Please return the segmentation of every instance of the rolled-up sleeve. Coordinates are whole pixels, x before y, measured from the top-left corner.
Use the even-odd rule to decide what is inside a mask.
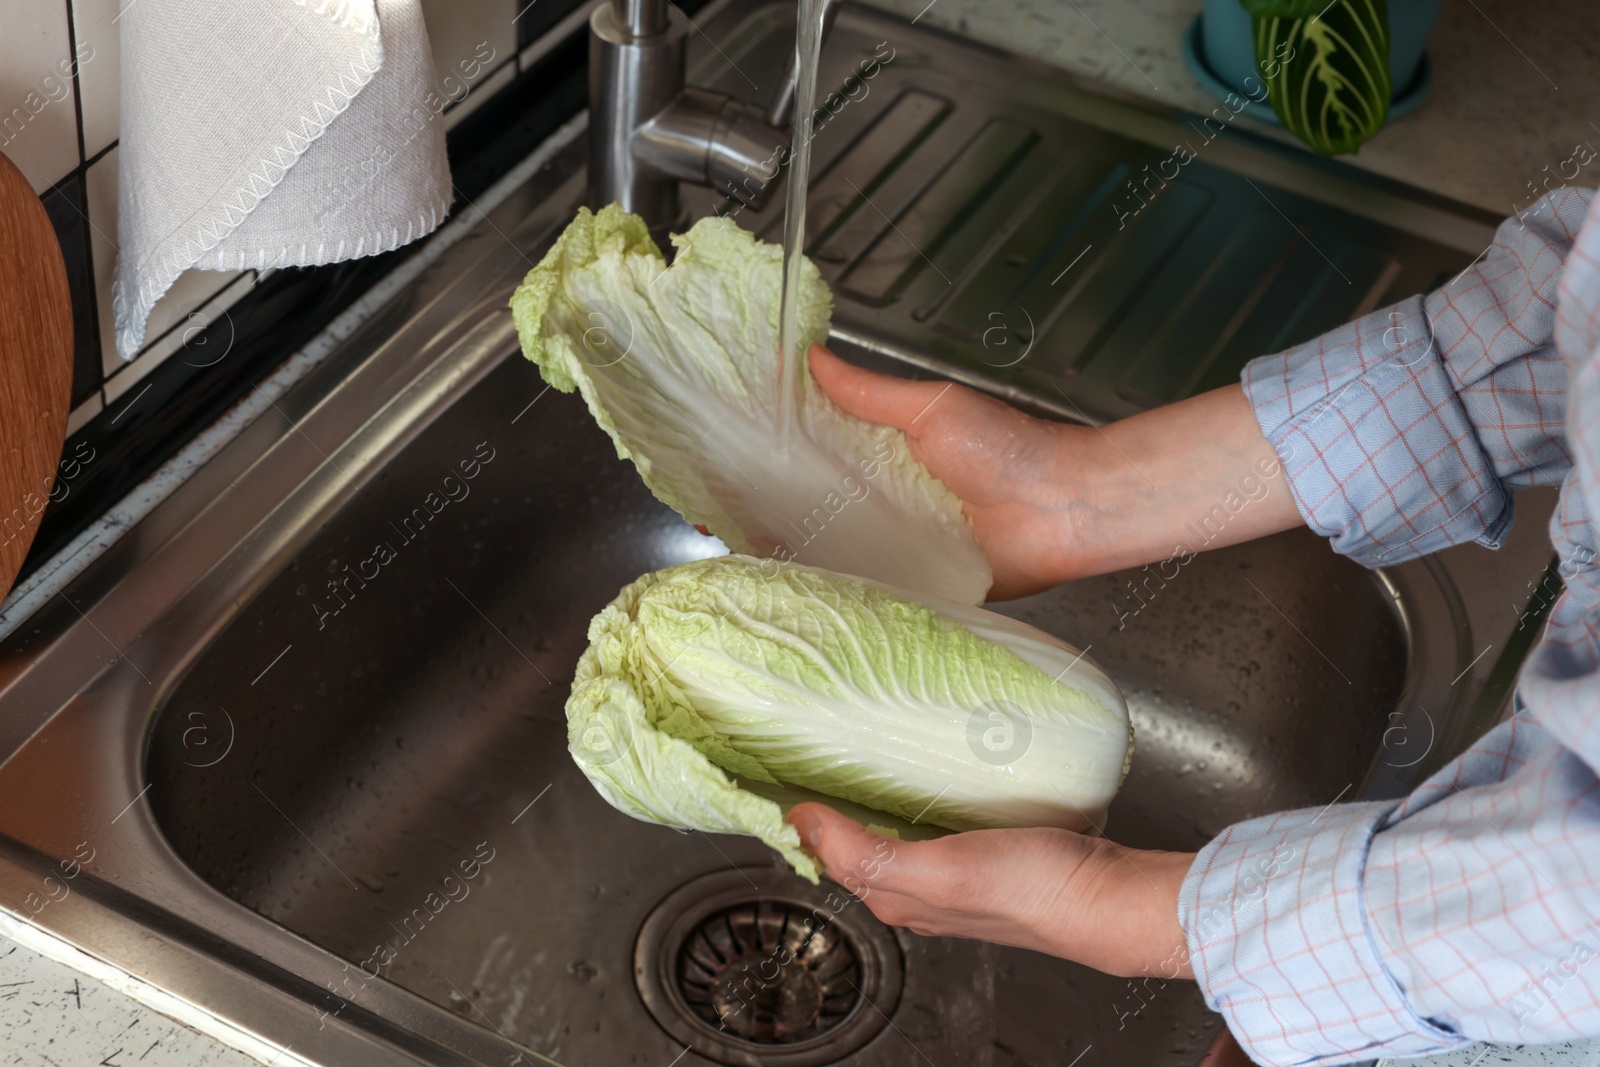
[[[1262,431],[1279,452],[1297,506],[1310,527],[1330,539],[1335,550],[1369,566],[1396,562],[1470,540],[1497,548],[1513,517],[1512,492],[1533,485],[1557,485],[1571,463],[1562,435],[1567,372],[1553,342],[1556,296],[1566,257],[1587,210],[1592,190],[1563,189],[1502,224],[1490,249],[1463,273],[1429,295],[1412,297],[1282,353],[1256,359],[1246,367],[1242,381]]]
[[[1323,338],[1250,364],[1243,379],[1261,428],[1277,448],[1301,515],[1339,551],[1369,565],[1398,561],[1468,540],[1495,546],[1512,520],[1511,494],[1524,487],[1565,483],[1552,528],[1567,588],[1518,682],[1518,711],[1403,800],[1344,804],[1259,818],[1232,826],[1198,853],[1181,889],[1179,907],[1196,979],[1253,1060],[1270,1065],[1324,1064],[1441,1052],[1474,1040],[1532,1044],[1600,1034],[1600,933],[1600,553],[1593,546],[1600,505],[1600,419],[1600,222],[1589,219],[1590,190],[1563,190],[1503,225],[1487,255],[1439,291],[1363,318]],[[1556,349],[1558,286],[1566,340]],[[1568,255],[1577,266],[1562,285]]]
[[[1223,1011],[1235,1036],[1257,1062],[1271,1064],[1317,1063],[1371,1057],[1379,1050],[1393,1056],[1421,1055],[1451,1046],[1453,1038],[1415,1015],[1385,967],[1369,931],[1363,877],[1374,832],[1395,806],[1392,802],[1283,813],[1234,826],[1205,848],[1189,871],[1180,896],[1180,920],[1185,929],[1195,976],[1212,1008]]]
[[[1232,826],[1199,853],[1181,889],[1179,911],[1196,980],[1254,1060],[1279,1067],[1439,1053],[1478,1040],[1517,1044],[1566,1040],[1600,1033],[1600,921],[1600,870],[1589,869],[1600,848],[1600,790],[1586,754],[1566,747],[1538,722],[1521,715],[1497,728],[1404,801],[1344,804],[1265,817]]]

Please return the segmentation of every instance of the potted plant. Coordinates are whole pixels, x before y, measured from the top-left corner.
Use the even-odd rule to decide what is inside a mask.
[[[1208,0],[1185,39],[1185,59],[1202,84],[1218,95],[1244,94],[1247,114],[1279,123],[1324,156],[1354,152],[1388,120],[1414,108],[1426,93],[1432,76],[1423,50],[1442,0],[1301,0]]]

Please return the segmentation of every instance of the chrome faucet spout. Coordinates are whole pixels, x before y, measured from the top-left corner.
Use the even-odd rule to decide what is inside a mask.
[[[767,110],[711,90],[685,86],[689,18],[669,0],[613,0],[595,9],[590,21],[589,203],[596,208],[615,202],[642,217],[657,235],[683,222],[678,183],[690,182],[708,186],[759,210],[770,198],[791,143],[787,111],[792,110],[795,73],[792,64],[774,101]],[[838,3],[828,3],[824,25],[831,24]]]
[[[637,38],[650,37],[665,31],[669,24],[667,0],[612,0],[613,22],[631,37]]]

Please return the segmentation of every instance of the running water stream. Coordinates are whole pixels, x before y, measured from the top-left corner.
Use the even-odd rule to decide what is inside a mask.
[[[793,422],[797,414],[804,354],[798,350],[798,303],[799,273],[805,245],[806,201],[811,151],[812,118],[815,110],[817,71],[823,32],[824,0],[798,0],[795,66],[796,87],[791,125],[793,140],[788,167],[783,243],[784,257],[779,340],[777,415],[772,449],[778,456],[787,452]]]

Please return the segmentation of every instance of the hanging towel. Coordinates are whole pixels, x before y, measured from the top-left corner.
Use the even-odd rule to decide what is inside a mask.
[[[128,360],[140,350],[151,309],[185,269],[236,270],[325,264],[385,252],[429,233],[444,220],[451,192],[442,121],[427,101],[435,97],[433,68],[419,0],[254,0],[248,4],[207,0],[133,0],[120,15],[122,57],[118,245],[113,301],[119,355]]]

